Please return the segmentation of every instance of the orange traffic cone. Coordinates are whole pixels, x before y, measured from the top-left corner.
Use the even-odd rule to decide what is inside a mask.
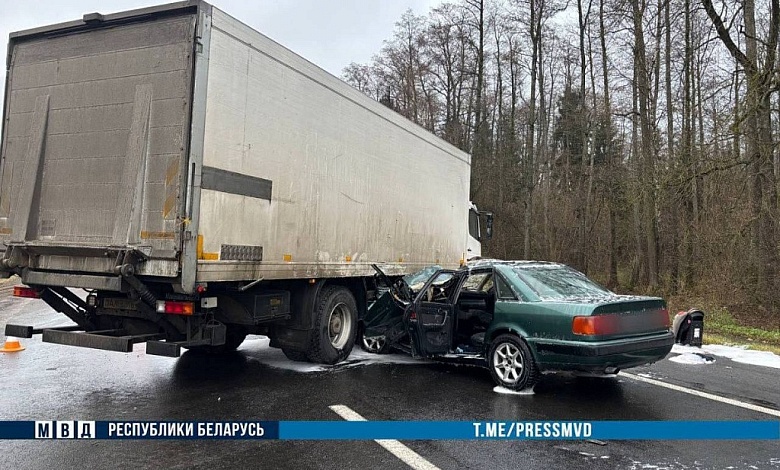
[[[21,351],[25,349],[17,338],[11,337],[7,337],[5,343],[1,349],[0,347],[0,352],[17,352]]]

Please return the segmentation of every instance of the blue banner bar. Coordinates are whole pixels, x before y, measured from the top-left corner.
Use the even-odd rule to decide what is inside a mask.
[[[376,439],[421,440],[580,440],[588,439],[619,440],[780,440],[780,421],[189,421],[53,421],[0,421],[0,439],[147,439],[159,440],[198,439],[215,440],[232,439],[255,440],[279,439],[292,440],[372,440]]]
[[[574,440],[589,439],[612,440],[719,440],[780,439],[780,421],[550,421],[496,421],[474,422],[424,421],[281,421],[279,425],[279,439],[373,439],[428,440],[454,439],[461,440],[487,439],[492,440]]]
[[[0,439],[30,439],[34,438],[34,421],[0,421]]]

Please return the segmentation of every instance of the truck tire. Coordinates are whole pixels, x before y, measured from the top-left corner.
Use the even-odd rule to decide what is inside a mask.
[[[328,286],[323,288],[318,297],[314,311],[314,325],[306,355],[310,362],[326,364],[335,364],[347,358],[353,349],[357,333],[357,305],[351,292],[346,288],[339,286]]]
[[[246,337],[247,333],[244,328],[231,325],[227,325],[226,336],[226,340],[224,344],[216,346],[198,346],[191,348],[192,351],[201,352],[203,353],[217,355],[229,353],[234,351],[242,344]]]

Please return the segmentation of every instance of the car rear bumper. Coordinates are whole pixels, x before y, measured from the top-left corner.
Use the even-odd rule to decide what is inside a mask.
[[[628,339],[589,343],[569,341],[548,341],[540,340],[534,342],[539,367],[544,370],[555,369],[582,370],[587,371],[602,371],[608,368],[624,369],[658,361],[666,356],[671,350],[674,343],[674,337],[671,331],[663,334],[635,339]]]

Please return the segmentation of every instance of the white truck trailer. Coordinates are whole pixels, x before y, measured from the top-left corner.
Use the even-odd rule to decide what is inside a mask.
[[[29,326],[8,325],[6,335],[26,337],[42,332],[44,341],[127,352],[144,341],[147,353],[178,357],[183,346],[217,352],[235,349],[247,334],[265,334],[292,359],[334,364],[349,355],[363,314],[376,292],[373,264],[389,275],[402,275],[434,263],[451,267],[480,254],[480,218],[486,235],[492,222],[469,202],[470,156],[361,93],[311,63],[207,3],[188,1],[109,15],[87,14],[80,20],[11,34],[8,48],[0,172],[0,276],[19,275],[28,288],[17,288],[17,295],[39,297],[74,321],[75,326],[42,330]],[[73,294],[73,287],[88,290],[87,298]]]

